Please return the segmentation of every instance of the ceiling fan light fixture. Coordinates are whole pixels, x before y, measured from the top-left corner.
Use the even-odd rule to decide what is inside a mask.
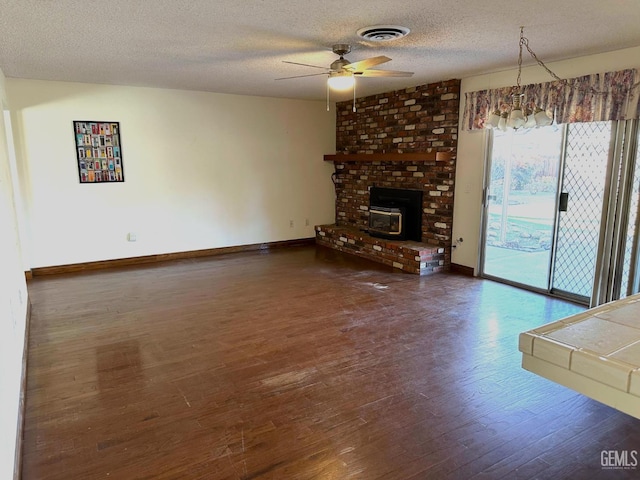
[[[328,84],[331,89],[339,91],[345,91],[350,89],[354,86],[355,82],[355,78],[351,73],[347,72],[343,72],[341,73],[330,73],[328,80]]]
[[[358,36],[368,41],[383,42],[389,41],[404,37],[410,33],[410,29],[406,27],[394,25],[376,25],[374,26],[364,27],[356,31]]]

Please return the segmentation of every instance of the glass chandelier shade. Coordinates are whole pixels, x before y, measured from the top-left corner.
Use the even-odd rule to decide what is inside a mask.
[[[502,110],[496,109],[489,114],[485,122],[485,127],[491,129],[497,129],[505,131],[511,128],[516,129],[527,129],[551,125],[554,121],[544,110],[536,106],[531,107],[522,103],[523,94],[516,93],[512,95],[512,103],[508,105],[502,105]]]

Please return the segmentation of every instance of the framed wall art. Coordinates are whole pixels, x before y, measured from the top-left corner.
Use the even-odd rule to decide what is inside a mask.
[[[95,121],[74,121],[73,123],[79,178],[80,183],[103,183],[124,182],[124,172],[119,122]]]

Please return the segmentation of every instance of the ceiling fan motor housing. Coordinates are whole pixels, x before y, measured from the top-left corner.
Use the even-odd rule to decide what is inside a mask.
[[[345,66],[350,64],[351,62],[341,57],[341,58],[331,63],[330,68],[333,71],[341,71]]]

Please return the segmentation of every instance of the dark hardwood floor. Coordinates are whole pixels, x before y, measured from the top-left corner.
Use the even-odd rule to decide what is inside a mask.
[[[23,479],[432,479],[556,479],[639,478],[640,470],[604,470],[601,465],[601,451],[640,450],[640,421],[521,369],[517,345],[518,333],[582,310],[579,306],[496,283],[451,273],[420,278],[322,248],[303,247],[267,253],[247,253],[85,273],[33,278],[29,285],[32,311],[23,466]]]

